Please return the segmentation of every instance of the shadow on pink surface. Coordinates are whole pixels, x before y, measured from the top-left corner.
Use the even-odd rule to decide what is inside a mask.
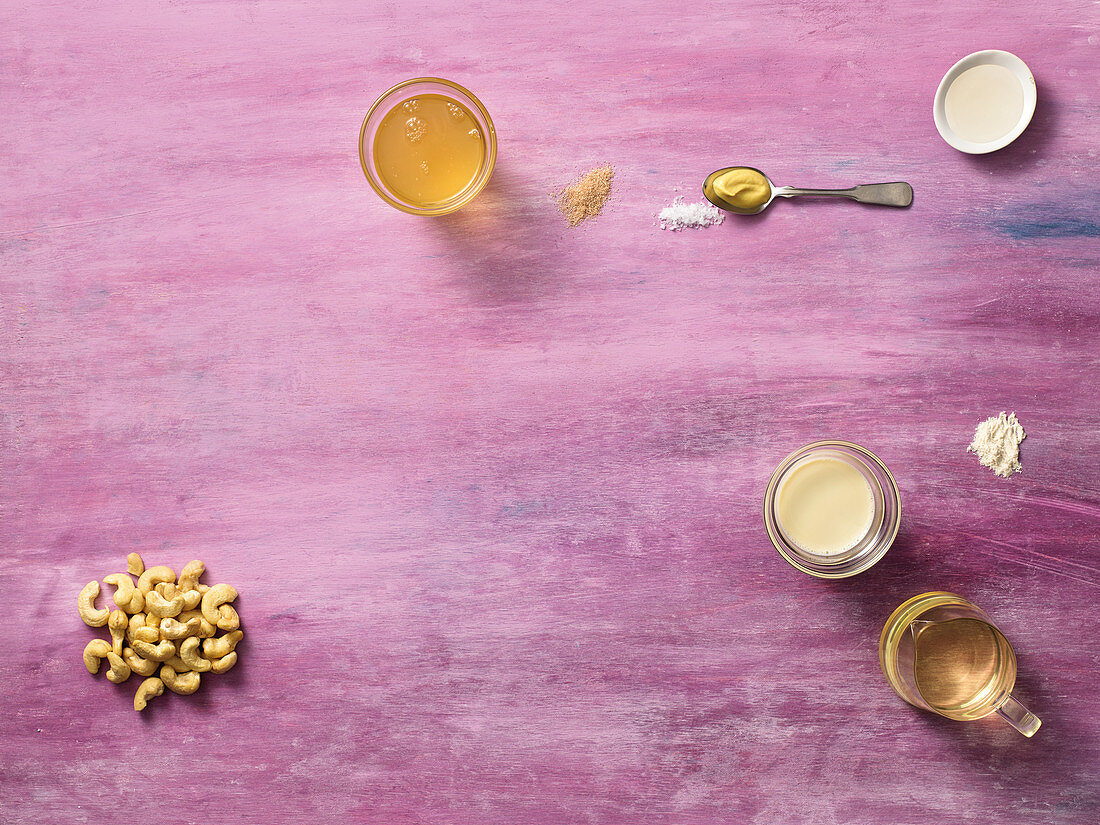
[[[233,696],[245,696],[249,694],[250,675],[244,641],[237,649],[242,651],[238,663],[229,672],[222,674],[202,673],[200,689],[191,695],[178,695],[166,690],[162,695],[150,700],[146,708],[139,715],[143,725],[149,726],[164,725],[166,721],[178,718],[190,718],[190,714],[195,712],[215,718],[224,718],[227,712],[227,703]]]
[[[503,164],[498,164],[487,186],[473,202],[457,212],[429,220],[442,234],[454,253],[450,262],[462,273],[466,287],[475,301],[483,305],[501,305],[533,302],[553,295],[563,290],[572,277],[576,245],[568,242],[562,217],[555,211],[550,192],[536,190]],[[561,226],[562,232],[546,232],[552,226]]]
[[[1020,792],[1025,788],[1093,788],[1091,793],[1077,794],[1061,801],[1032,803],[1036,814],[1067,814],[1095,810],[1100,803],[1100,788],[1087,761],[1081,758],[1095,746],[1067,711],[1066,704],[1047,688],[1034,670],[1035,664],[1018,654],[1020,668],[1014,693],[1026,698],[1028,706],[1042,719],[1042,726],[1032,739],[1026,739],[995,714],[975,722],[960,723],[903,705],[898,711],[912,711],[913,723],[960,753],[960,758],[974,767],[976,775],[985,776],[992,788],[1010,793]]]

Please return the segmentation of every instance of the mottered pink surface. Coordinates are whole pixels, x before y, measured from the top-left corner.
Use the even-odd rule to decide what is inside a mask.
[[[1100,13],[1092,2],[383,3],[133,2],[66,4],[13,0],[0,8],[0,187],[0,519],[1,648],[0,819],[6,823],[140,821],[199,823],[670,823],[1094,823],[1100,819],[1098,380],[1100,293],[1097,288]],[[95,633],[77,619],[74,596],[87,581],[121,569],[131,549],[177,569],[194,557],[241,592],[241,664],[190,697],[162,696],[141,716],[130,708],[136,680],[118,688],[84,672],[80,650]],[[490,188],[464,213],[428,221],[389,210],[368,188],[355,155],[359,121],[375,96],[397,81],[431,73],[469,85],[496,118],[501,156]],[[784,565],[765,537],[759,507],[770,470],[802,443],[828,437],[854,440],[879,454],[896,475],[904,503],[900,538],[875,570],[842,583],[813,580]],[[957,590],[1000,621],[1020,656],[1018,694],[1045,722],[1031,741],[994,719],[959,725],[905,706],[880,676],[875,645],[885,617],[905,598],[929,589]],[[930,118],[933,90],[953,61],[981,47],[1012,50],[1036,72],[1040,102],[1031,128],[1010,148],[985,158],[960,155],[940,140]],[[830,186],[907,179],[917,192],[909,211],[821,201],[782,202],[760,217],[678,235],[658,229],[654,215],[679,193],[693,200],[707,171],[737,162],[761,167],[779,184]],[[999,480],[964,451],[975,424],[1014,410],[1027,430],[1021,475]],[[601,161],[616,165],[615,193],[603,216],[578,231],[565,226],[548,193]]]

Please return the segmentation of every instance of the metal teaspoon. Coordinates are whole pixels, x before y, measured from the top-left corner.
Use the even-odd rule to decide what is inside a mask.
[[[802,195],[832,197],[845,197],[863,203],[900,207],[907,207],[912,203],[913,191],[911,185],[905,182],[896,182],[858,185],[850,188],[837,190],[798,188],[785,186],[777,187],[759,170],[752,167],[727,167],[711,173],[704,181],[703,190],[705,197],[718,208],[738,214],[749,215],[760,213],[769,206],[776,197],[790,197]],[[718,178],[734,170],[745,170],[758,174],[767,184],[770,189],[770,196],[760,205],[750,208],[739,207],[726,200],[715,188],[714,183]]]

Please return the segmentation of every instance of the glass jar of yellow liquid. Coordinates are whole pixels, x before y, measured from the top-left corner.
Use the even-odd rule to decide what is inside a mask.
[[[441,215],[456,211],[470,201],[484,188],[493,171],[497,148],[495,130],[488,112],[473,94],[456,83],[439,78],[426,77],[407,80],[386,91],[368,111],[361,128],[359,150],[362,167],[369,182],[382,199],[397,209],[416,215]]]
[[[954,720],[969,721],[997,713],[1023,735],[1030,737],[1039,729],[1042,722],[1012,695],[1017,675],[1017,658],[1006,637],[985,613],[972,603],[953,593],[938,591],[914,596],[898,607],[886,622],[880,638],[880,665],[891,687],[909,704]]]
[[[797,569],[819,578],[843,578],[863,572],[881,559],[894,541],[900,525],[900,492],[890,472],[879,458],[863,447],[845,441],[822,441],[809,444],[786,457],[773,473],[764,497],[764,523],[771,541],[785,560]]]

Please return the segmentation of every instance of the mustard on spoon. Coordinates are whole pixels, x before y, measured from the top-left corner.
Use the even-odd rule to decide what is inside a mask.
[[[791,197],[800,195],[834,197],[845,197],[863,203],[900,207],[907,207],[912,203],[913,190],[909,183],[897,182],[858,185],[848,189],[835,190],[786,187],[776,187],[759,169],[742,166],[724,168],[711,173],[704,182],[703,191],[706,199],[719,208],[738,214],[749,215],[760,213],[771,204],[775,197]]]

